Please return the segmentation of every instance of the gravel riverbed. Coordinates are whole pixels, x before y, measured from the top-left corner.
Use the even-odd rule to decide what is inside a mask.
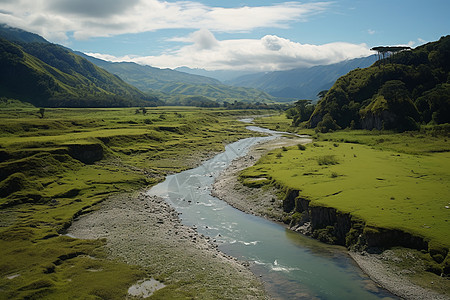
[[[220,252],[212,239],[197,233],[195,229],[182,224],[177,212],[161,198],[146,195],[144,191],[133,194],[116,195],[101,203],[98,210],[78,218],[68,230],[68,234],[77,238],[88,239],[106,238],[106,251],[112,259],[118,259],[128,264],[140,266],[149,272],[150,276],[164,283],[166,289],[171,289],[169,295],[174,295],[200,299],[268,299],[260,280],[254,276],[245,264]]]

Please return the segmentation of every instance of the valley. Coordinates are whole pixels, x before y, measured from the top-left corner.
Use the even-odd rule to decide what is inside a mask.
[[[0,299],[55,299],[68,298],[97,299],[132,299],[146,295],[156,299],[224,299],[319,298],[347,299],[353,294],[376,299],[401,297],[407,299],[448,299],[450,271],[449,207],[450,177],[450,79],[449,72],[450,36],[393,54],[374,62],[374,55],[327,65],[250,74],[223,83],[214,78],[125,62],[111,63],[45,40],[41,36],[2,24],[0,28],[0,197]],[[280,38],[265,36],[268,51],[281,51]],[[212,74],[215,72],[180,68],[193,73]],[[356,267],[348,253],[373,280]],[[231,70],[216,74],[240,74]],[[224,200],[242,212],[230,207],[217,198]]]

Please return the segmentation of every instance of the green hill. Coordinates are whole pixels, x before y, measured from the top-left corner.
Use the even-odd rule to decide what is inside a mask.
[[[202,96],[209,100],[218,102],[229,101],[262,102],[265,103],[275,102],[276,98],[258,89],[245,87],[236,87],[222,84],[218,80],[204,76],[190,74],[169,69],[161,69],[153,67],[139,65],[135,63],[126,62],[112,63],[85,55],[83,56],[93,63],[118,76],[130,84],[134,85],[142,91],[150,93],[159,92],[159,96],[168,103],[173,104],[184,104],[186,98],[192,96]]]
[[[450,36],[444,36],[439,41],[426,44],[409,51],[404,51],[377,62],[369,68],[353,70],[346,75],[339,78],[321,101],[317,105],[308,123],[310,127],[320,127],[322,131],[326,131],[330,128],[334,128],[393,129],[402,131],[416,129],[419,123],[433,123],[437,124],[450,123]]]
[[[5,24],[0,24],[0,37],[13,42],[17,42],[28,43],[32,42],[45,43],[50,43],[42,37],[36,34],[22,30],[23,29],[15,28],[11,27]]]
[[[53,44],[41,42],[32,42],[16,43],[0,38],[0,66],[2,71],[0,75],[0,96],[17,99],[39,106],[52,107],[116,107],[141,105],[152,106],[162,103],[156,97],[147,95],[117,77],[98,67],[64,47]]]

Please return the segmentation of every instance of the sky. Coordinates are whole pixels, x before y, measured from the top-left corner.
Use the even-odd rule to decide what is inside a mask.
[[[402,45],[414,47],[437,40],[442,36],[450,34],[450,0],[390,0],[280,1],[253,0],[241,1],[233,0],[219,1],[215,0],[175,1],[145,0],[0,0],[0,22],[39,34],[48,40],[105,60],[116,61],[129,61],[161,68],[174,68],[184,66],[209,70],[274,71],[336,63],[348,59],[372,55],[371,47],[385,45]]]

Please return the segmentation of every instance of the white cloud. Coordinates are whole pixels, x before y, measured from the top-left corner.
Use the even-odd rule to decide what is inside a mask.
[[[198,50],[205,50],[212,49],[218,46],[218,42],[210,31],[205,29],[200,29],[202,30],[197,31],[192,34],[191,33],[191,38],[194,43],[194,45],[196,45]]]
[[[418,40],[419,44],[423,44],[427,43],[427,41],[421,38],[418,38]]]
[[[318,45],[301,44],[273,35],[267,35],[259,39],[241,39],[218,41],[211,32],[204,29],[191,34],[186,38],[177,38],[178,41],[190,42],[190,44],[173,51],[157,56],[114,57],[110,55],[87,53],[95,57],[112,61],[130,61],[162,68],[174,68],[182,66],[187,66],[193,68],[201,68],[209,70],[223,70],[232,69],[259,71],[284,70],[299,67],[307,67],[317,65],[330,64],[349,59],[371,55],[369,48],[364,44],[353,44],[341,42]]]
[[[377,32],[375,30],[369,29],[367,31],[369,35],[373,35]]]
[[[38,33],[55,42],[61,42],[55,39],[68,39],[67,34],[71,32],[76,39],[87,39],[91,37],[105,37],[128,33],[136,33],[164,29],[183,28],[198,29],[205,28],[209,30],[226,32],[249,31],[256,28],[281,27],[287,27],[290,22],[304,21],[312,15],[326,11],[330,6],[331,2],[317,2],[311,3],[287,2],[266,6],[229,8],[207,6],[199,2],[187,1],[170,2],[158,0],[77,0],[64,1],[58,0],[20,0],[8,1],[2,0],[2,11],[9,13],[7,14],[0,13],[0,22],[5,22],[12,26],[18,27]]]

